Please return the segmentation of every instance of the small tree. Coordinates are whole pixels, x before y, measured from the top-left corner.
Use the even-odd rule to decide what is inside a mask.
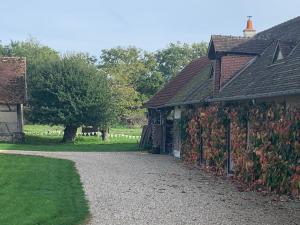
[[[99,126],[103,124],[108,124],[112,119],[114,114],[112,96],[106,77],[98,71],[94,64],[89,59],[86,55],[78,54],[76,55],[69,55],[45,65],[39,69],[32,83],[31,94],[29,101],[30,109],[30,117],[31,121],[43,124],[61,124],[65,126],[63,139],[62,142],[73,142],[76,134],[77,128],[83,125],[88,125]]]

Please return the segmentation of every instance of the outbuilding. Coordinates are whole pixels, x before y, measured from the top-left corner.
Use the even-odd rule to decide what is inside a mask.
[[[19,57],[1,57],[0,60],[0,141],[15,142],[20,142],[24,141],[23,124],[23,105],[26,101],[26,59]]]
[[[243,37],[216,35],[211,36],[207,57],[194,60],[144,105],[148,108],[149,123],[144,129],[141,145],[157,153],[171,154],[191,163],[196,163],[219,174],[232,174],[238,179],[252,186],[265,185],[269,190],[292,193],[299,197],[300,191],[300,30],[300,16],[288,21],[256,34],[250,17]]]

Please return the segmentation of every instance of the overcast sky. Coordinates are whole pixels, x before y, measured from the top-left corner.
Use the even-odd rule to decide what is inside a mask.
[[[242,31],[245,27],[247,16],[252,15],[256,31],[260,31],[299,15],[300,0],[171,0],[85,0],[7,0],[0,3],[1,12],[0,17],[0,40],[5,44],[12,40],[24,40],[31,36],[37,39],[43,44],[47,45],[61,52],[72,51],[83,51],[98,56],[102,49],[118,46],[124,46],[133,45],[144,49],[153,51],[165,47],[168,43],[178,41],[190,43],[209,40],[211,34],[219,34],[242,35]]]

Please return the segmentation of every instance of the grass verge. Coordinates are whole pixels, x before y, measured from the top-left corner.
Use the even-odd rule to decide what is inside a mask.
[[[103,142],[97,137],[78,137],[74,143],[60,143],[61,137],[54,136],[50,137],[40,136],[26,136],[26,141],[24,144],[20,144],[0,143],[0,150],[19,150],[42,151],[74,151],[97,152],[115,152],[134,151],[138,151],[138,143],[127,140],[119,140]]]
[[[5,225],[59,225],[67,225],[83,224],[88,215],[88,205],[83,192],[79,176],[74,167],[74,163],[68,160],[52,159],[42,157],[5,155],[0,154],[0,206],[1,210],[0,217],[0,224]]]
[[[59,126],[52,127],[43,125],[25,125],[25,143],[21,144],[0,143],[0,150],[20,150],[43,151],[74,151],[97,152],[114,152],[135,151],[139,151],[138,144],[139,140],[135,138],[127,136],[137,136],[141,134],[141,128],[114,128],[110,129],[110,134],[114,136],[106,141],[102,141],[100,137],[92,136],[77,136],[75,143],[59,143],[62,139],[62,135],[59,135],[58,132],[62,132],[63,128]]]

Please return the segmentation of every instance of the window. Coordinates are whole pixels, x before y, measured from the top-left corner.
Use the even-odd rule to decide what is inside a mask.
[[[213,78],[214,74],[214,68],[212,64],[211,66],[209,78]]]
[[[283,59],[284,57],[280,48],[280,45],[278,44],[276,49],[275,54],[273,58],[273,63],[277,62],[278,61]]]

